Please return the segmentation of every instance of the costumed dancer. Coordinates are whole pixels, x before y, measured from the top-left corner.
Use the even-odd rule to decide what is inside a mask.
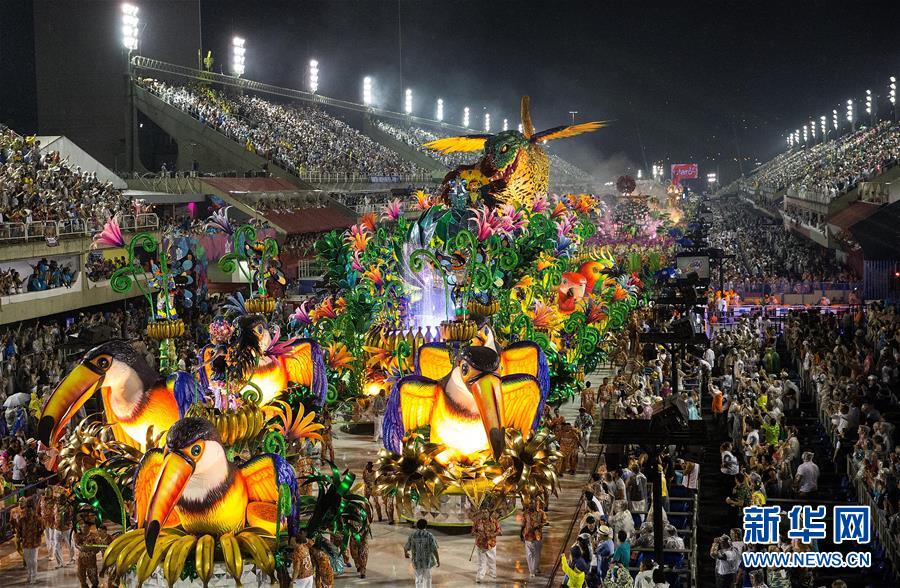
[[[362,475],[364,485],[363,489],[365,497],[369,500],[370,504],[369,514],[373,505],[376,512],[377,512],[378,522],[382,522],[383,518],[380,498],[376,492],[375,483],[376,473],[373,467],[373,462],[367,462],[367,463]]]
[[[300,530],[296,538],[292,538],[291,542],[293,546],[292,557],[292,574],[293,586],[296,588],[313,588],[315,583],[315,571],[309,543],[306,534],[305,530]]]
[[[350,554],[361,579],[365,579],[366,575],[368,557],[369,549],[368,544],[369,536],[368,532],[362,532],[358,540],[353,537],[350,538],[349,545]],[[372,523],[372,512],[371,505],[367,505],[366,509],[368,522]]]
[[[475,579],[476,583],[480,583],[488,573],[496,581],[496,537],[502,533],[499,521],[494,511],[490,509],[480,509],[474,513],[474,522],[472,528],[472,533],[475,537],[475,542],[477,557],[477,567]]]
[[[55,527],[54,520],[56,509],[56,487],[52,485],[43,490],[38,502],[38,510],[44,529],[44,534],[49,561],[53,561],[55,552],[54,543],[54,529]]]
[[[559,462],[559,475],[561,476],[566,472],[570,474],[575,474],[578,462],[578,454],[581,444],[581,433],[563,418],[562,422],[557,429],[558,433],[556,435],[560,445],[560,451],[564,456]]]
[[[315,570],[315,588],[333,588],[334,584],[334,570],[328,553],[323,548],[318,545],[312,545],[310,550]]]
[[[110,540],[103,525],[96,529],[90,516],[82,517],[74,536],[74,543],[78,549],[77,572],[81,588],[88,588],[89,580],[91,588],[98,588],[99,581],[96,557],[102,547],[109,544]]]
[[[524,543],[525,547],[526,560],[530,574],[533,577],[539,573],[542,545],[543,527],[549,523],[540,501],[532,501],[524,506],[521,533],[521,537]]]
[[[22,549],[23,558],[27,572],[27,580],[28,584],[36,583],[37,563],[37,553],[43,533],[43,528],[33,501],[29,499],[24,499],[20,503],[22,509],[21,514],[17,516],[15,526],[16,534]]]
[[[64,567],[75,561],[75,552],[72,542],[73,514],[72,507],[64,494],[59,494],[56,499],[56,505],[54,519],[54,550],[53,555],[58,568]],[[64,561],[62,554],[62,546],[67,546],[69,557],[68,561]]]

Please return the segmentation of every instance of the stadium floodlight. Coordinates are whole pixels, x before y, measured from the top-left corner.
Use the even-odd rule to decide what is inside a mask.
[[[715,184],[717,181],[717,174],[714,172],[712,172],[707,174],[707,180],[709,184]]]
[[[638,169],[637,174],[637,179],[642,179],[642,169]]]
[[[122,21],[122,35],[123,45],[129,52],[137,50],[139,29],[138,6],[126,3],[121,5]]]
[[[437,99],[436,114],[436,121],[443,121],[444,115],[444,104],[443,99],[439,98]]]
[[[243,75],[245,71],[245,41],[242,37],[235,36],[232,40],[232,61],[231,66],[233,76],[239,77]]]
[[[832,123],[833,125],[834,130],[838,130],[839,126],[838,112],[837,109],[833,109]]]
[[[503,131],[507,131],[508,129],[508,119],[504,117],[502,125],[502,129]]]
[[[412,113],[412,90],[408,87],[405,91],[404,104],[404,112],[408,115]]]
[[[372,104],[372,88],[373,82],[371,76],[365,76],[363,79],[363,101],[364,105],[369,106]]]
[[[792,148],[793,146],[793,134],[789,134],[787,137],[787,141],[789,148]]]
[[[802,131],[803,139],[804,143],[808,142],[808,127],[809,126],[805,125],[802,127]]]
[[[795,129],[794,136],[795,141],[798,145],[800,141],[800,131],[799,129]]]
[[[872,98],[872,94],[871,90],[867,89],[866,92],[866,105],[865,109],[867,114],[872,115],[872,106],[873,105]]]
[[[890,79],[889,90],[889,100],[893,106],[896,102],[896,76],[890,76],[889,81]]]
[[[463,110],[463,127],[467,128],[469,127],[470,117],[470,110],[468,106],[466,106]]]
[[[485,114],[484,112],[484,124],[483,128],[485,133],[489,133],[491,129],[491,119],[490,114],[486,112]]]
[[[518,132],[521,133],[523,132],[523,126],[520,122],[517,127]]]
[[[319,75],[318,60],[312,59],[309,63],[309,70],[308,74],[309,80],[309,89],[311,93],[316,93],[318,89],[318,73]]]
[[[820,127],[823,140],[825,139],[827,131],[827,120],[826,116],[822,115],[821,117],[820,115]]]
[[[852,125],[854,121],[854,104],[852,99],[847,99],[846,117],[847,121]]]

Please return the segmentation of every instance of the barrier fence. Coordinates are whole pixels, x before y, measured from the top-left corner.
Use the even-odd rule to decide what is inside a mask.
[[[51,238],[63,238],[90,237],[102,230],[105,222],[86,219],[74,218],[62,220],[35,221],[28,223],[15,222],[7,223],[0,223],[0,243],[12,243],[41,241]],[[116,217],[120,227],[124,231],[155,231],[159,229],[159,219],[155,213],[145,213],[137,215],[120,215]]]

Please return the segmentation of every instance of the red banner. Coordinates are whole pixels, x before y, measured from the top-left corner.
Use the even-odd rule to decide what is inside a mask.
[[[698,166],[695,162],[688,164],[671,164],[671,172],[672,184],[679,185],[681,180],[686,179],[695,179],[699,177],[698,170]]]

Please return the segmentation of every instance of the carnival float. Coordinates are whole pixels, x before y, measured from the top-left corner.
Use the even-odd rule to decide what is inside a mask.
[[[185,252],[171,246],[171,240],[138,233],[127,245],[113,221],[95,240],[100,244],[127,248],[129,263],[114,274],[111,286],[120,293],[137,287],[147,301],[148,337],[158,344],[159,371],[124,341],[109,341],[89,351],[46,401],[39,423],[40,439],[61,449],[60,475],[85,511],[117,526],[117,535],[104,552],[104,565],[111,574],[149,586],[226,580],[246,585],[287,572],[292,541],[302,530],[312,546],[325,552],[338,569],[345,544],[368,533],[368,504],[352,474],[319,457],[324,411],[353,411],[381,399],[383,448],[377,460],[377,492],[395,502],[402,517],[426,517],[438,524],[466,524],[469,510],[490,507],[507,516],[520,504],[547,499],[557,491],[557,452],[552,432],[541,426],[544,411],[571,398],[607,356],[632,312],[647,301],[646,286],[657,275],[672,244],[671,222],[661,216],[649,235],[643,235],[642,219],[614,220],[616,235],[597,234],[611,214],[590,194],[548,195],[549,159],[541,144],[599,129],[604,123],[584,123],[535,132],[526,98],[522,98],[522,130],[439,139],[426,146],[443,153],[480,152],[476,162],[451,171],[435,194],[416,193],[412,216],[399,198],[344,232],[329,232],[316,243],[317,256],[326,268],[320,296],[291,308],[269,294],[270,284],[284,284],[277,242],[250,225],[232,226],[227,208],[214,212],[206,226],[231,244],[217,263],[224,272],[240,272],[251,288],[219,308],[204,335],[188,331],[179,316],[190,272]],[[73,424],[76,413],[94,396],[100,396],[101,414]],[[177,371],[176,348],[185,348],[198,357],[196,369]]]

